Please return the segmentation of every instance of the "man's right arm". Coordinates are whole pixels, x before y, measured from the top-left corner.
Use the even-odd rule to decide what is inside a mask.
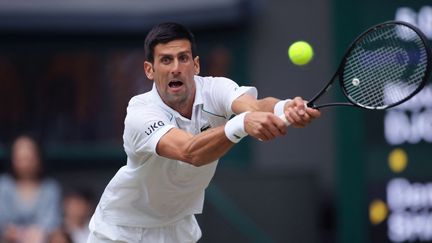
[[[218,159],[226,153],[234,144],[225,136],[224,126],[220,126],[218,127],[212,128],[196,135],[195,136],[183,130],[176,128],[171,129],[161,137],[156,147],[157,154],[163,157],[178,160],[189,163],[195,166],[201,166],[212,162]]]
[[[286,134],[286,127],[282,120],[268,112],[251,112],[245,114],[234,117],[225,125],[209,129],[196,135],[193,135],[183,130],[176,128],[172,128],[161,137],[156,147],[156,151],[158,155],[168,158],[186,162],[196,166],[204,165],[212,162],[218,159],[229,151],[235,143],[239,141],[244,136],[248,134],[265,141],[273,139],[274,137]],[[274,126],[275,123],[279,125]],[[238,135],[242,136],[239,138]]]

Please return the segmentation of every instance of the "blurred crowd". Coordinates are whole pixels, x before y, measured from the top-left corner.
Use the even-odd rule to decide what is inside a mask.
[[[63,191],[59,183],[44,172],[43,159],[39,145],[35,139],[27,135],[21,135],[14,140],[11,149],[10,167],[6,172],[0,175],[0,243],[81,243],[86,242],[88,234],[88,223],[94,209],[94,199],[91,192],[86,189],[78,188],[68,191]]]

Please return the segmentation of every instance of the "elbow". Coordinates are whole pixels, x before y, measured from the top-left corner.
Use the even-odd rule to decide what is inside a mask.
[[[187,149],[182,152],[181,161],[192,165],[196,167],[199,167],[205,165],[214,161],[215,160],[213,160],[207,156],[201,154],[196,151],[192,151]]]
[[[187,143],[186,142],[180,150],[181,157],[181,161],[188,163],[196,167],[198,167],[209,164],[219,159],[219,153],[215,152],[216,148],[209,148],[208,144],[206,144],[195,142],[191,141],[193,142]]]
[[[195,167],[200,167],[211,162],[212,161],[207,161],[202,157],[197,155],[191,154],[184,154],[182,157],[182,162],[185,162],[194,166]]]

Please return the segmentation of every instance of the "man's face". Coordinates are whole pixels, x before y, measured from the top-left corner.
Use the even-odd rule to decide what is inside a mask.
[[[188,104],[188,101],[193,101],[195,92],[195,88],[194,75],[199,74],[199,57],[192,58],[191,43],[185,39],[176,40],[163,44],[157,44],[154,49],[154,60],[153,64],[146,61],[144,63],[144,69],[147,76],[150,80],[154,80],[156,86],[159,94],[164,102],[169,106],[174,108],[180,105]]]

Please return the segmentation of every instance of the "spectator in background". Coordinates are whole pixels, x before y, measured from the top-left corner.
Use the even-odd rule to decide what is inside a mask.
[[[43,176],[42,161],[41,154],[38,145],[35,140],[28,136],[24,135],[17,138],[13,144],[11,154],[11,174],[0,175],[0,239],[8,243],[37,243],[44,242],[52,231],[59,227],[61,220],[60,202],[61,196],[61,191],[59,186],[56,181]]]
[[[81,189],[82,190],[77,190],[67,194],[64,198],[63,202],[64,218],[64,227],[66,231],[71,237],[74,243],[86,243],[88,238],[89,232],[88,224],[91,216],[94,210],[93,203],[93,199],[92,195],[89,191]]]

